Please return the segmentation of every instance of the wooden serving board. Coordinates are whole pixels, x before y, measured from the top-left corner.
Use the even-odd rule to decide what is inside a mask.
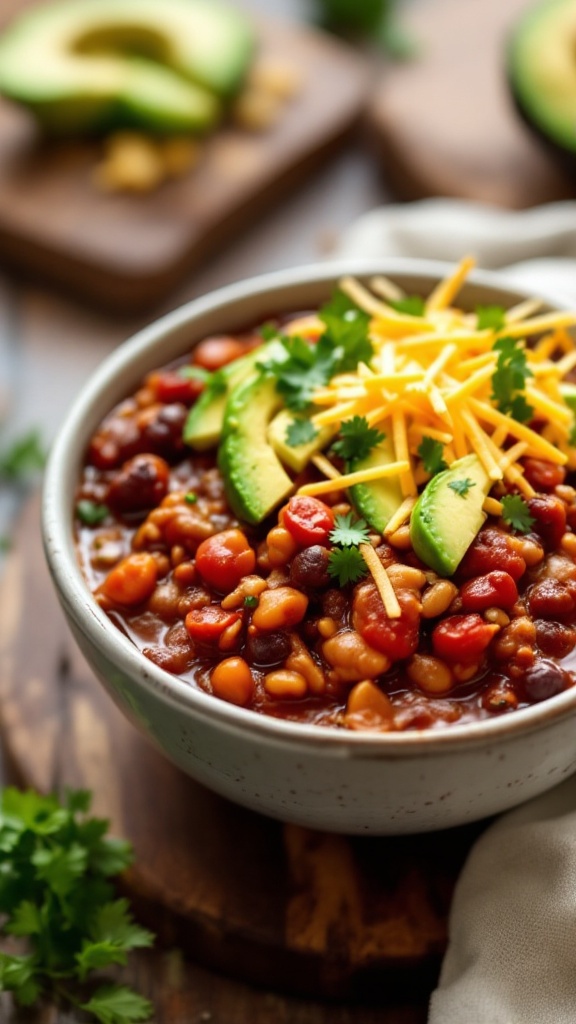
[[[430,0],[405,6],[406,27],[413,36],[418,52],[412,61],[387,67],[370,107],[371,136],[389,181],[402,199],[418,199],[437,195],[461,197],[517,209],[576,196],[576,178],[570,178],[531,134],[515,110],[507,88],[505,76],[505,43],[515,22],[535,0]]]
[[[330,835],[272,821],[234,805],[194,783],[146,743],[112,704],[77,651],[62,616],[44,563],[38,529],[38,500],[33,500],[24,511],[0,587],[0,727],[7,759],[19,782],[45,791],[67,787],[88,787],[94,791],[94,811],[111,819],[113,832],[132,840],[137,858],[124,883],[140,914],[169,946],[179,945],[200,962],[257,985],[310,995],[337,998],[376,995],[382,1006],[399,994],[416,1001],[418,992],[426,994],[434,980],[447,939],[447,916],[454,884],[469,847],[482,825],[421,836],[394,838],[365,838]]]
[[[335,147],[353,125],[366,100],[367,78],[362,62],[350,49],[311,29],[257,19],[259,54],[267,60],[277,59],[295,69],[302,87],[286,104],[275,126],[259,134],[224,126],[207,141],[200,164],[183,179],[167,183],[148,195],[103,194],[90,181],[102,148],[96,143],[43,144],[29,115],[0,98],[0,262],[6,267],[34,274],[106,306],[127,311],[144,309],[159,301],[207,256],[281,197]],[[3,0],[0,13],[0,30],[24,4],[23,0]]]

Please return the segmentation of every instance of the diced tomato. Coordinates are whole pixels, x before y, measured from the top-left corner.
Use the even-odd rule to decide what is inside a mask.
[[[230,529],[214,535],[201,542],[196,553],[196,567],[205,581],[217,590],[224,593],[233,590],[244,576],[249,575],[253,572],[256,564],[256,556],[245,535],[238,529]]]
[[[230,336],[213,336],[202,340],[193,352],[193,361],[195,365],[200,366],[209,371],[215,371],[246,353],[249,349],[245,342]]]
[[[496,528],[484,528],[479,533],[467,551],[458,569],[458,576],[463,579],[467,579],[483,575],[495,570],[501,570],[507,572],[516,582],[526,570],[526,563],[519,553],[515,551],[508,535]]]
[[[535,490],[540,492],[545,491],[552,491],[555,487],[564,483],[566,471],[562,466],[547,461],[530,458],[525,458],[523,462],[525,473],[525,477]]]
[[[193,609],[185,617],[185,627],[191,639],[201,643],[212,643],[217,642],[223,632],[237,621],[242,616],[236,611],[226,611],[218,605],[210,605]]]
[[[476,613],[466,615],[453,615],[442,621],[433,629],[432,640],[435,654],[449,662],[456,663],[464,663],[473,662],[481,657],[494,635],[498,630],[498,626],[486,622]]]
[[[201,379],[193,377],[187,378],[175,370],[164,370],[150,374],[145,383],[153,390],[156,400],[164,404],[181,403],[188,405],[192,404],[204,390],[204,383]]]
[[[334,515],[331,509],[325,503],[314,497],[306,496],[294,496],[281,513],[281,519],[285,527],[300,546],[305,547],[318,544],[324,546],[329,546],[329,536],[334,527]]]
[[[518,598],[518,591],[515,582],[509,573],[497,569],[487,574],[474,578],[466,582],[461,588],[460,595],[463,611],[478,612],[483,611],[491,607],[510,608],[515,604]]]
[[[380,595],[374,583],[370,582],[357,587],[354,595],[353,606],[353,625],[369,645],[389,657],[394,661],[410,657],[417,650],[419,638],[420,606],[414,591],[400,590],[397,595],[402,612],[401,617],[396,619],[388,618]]]

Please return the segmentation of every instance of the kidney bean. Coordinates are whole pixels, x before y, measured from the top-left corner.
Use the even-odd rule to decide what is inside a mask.
[[[539,492],[546,491],[553,491],[555,487],[563,484],[565,479],[566,473],[564,467],[558,465],[547,461],[530,458],[524,458],[523,463],[526,478],[535,490]]]
[[[181,403],[172,403],[154,409],[154,415],[148,414],[142,428],[142,443],[145,450],[149,450],[168,459],[175,459],[183,450],[182,432],[187,413],[187,407]]]
[[[154,454],[140,454],[127,461],[113,479],[107,493],[106,503],[119,513],[126,514],[146,511],[158,505],[167,494],[169,483],[169,467],[165,460]]]
[[[535,520],[533,529],[542,539],[548,549],[553,550],[558,547],[566,529],[566,507],[560,499],[553,495],[538,495],[527,500],[530,513]]]
[[[369,582],[359,585],[355,590],[353,601],[353,625],[370,646],[386,655],[393,661],[410,657],[416,651],[419,639],[420,603],[412,590],[398,590],[397,597],[402,613],[399,619],[388,618],[379,593],[374,583]]]
[[[540,659],[524,673],[522,681],[522,688],[526,698],[529,702],[534,703],[547,699],[563,691],[570,684],[567,675],[558,665],[548,659]]]
[[[567,585],[562,581],[552,578],[545,578],[531,587],[528,593],[528,606],[531,615],[534,619],[538,618],[560,620],[565,619],[573,613],[576,606],[574,599]]]
[[[246,657],[251,664],[263,667],[270,667],[283,664],[290,654],[291,650],[291,643],[287,634],[278,632],[265,633],[251,632],[249,628],[246,645]]]
[[[313,545],[304,549],[295,556],[290,566],[290,581],[297,586],[305,588],[317,588],[326,587],[330,580],[328,572],[329,553],[326,548],[321,545]]]
[[[464,580],[483,575],[495,570],[501,570],[508,573],[515,582],[522,576],[526,569],[526,562],[514,548],[509,536],[499,529],[487,527],[481,530],[467,551],[458,569],[458,576]]]
[[[433,648],[437,656],[445,659],[449,662],[460,663],[475,662],[481,657],[498,629],[496,625],[487,623],[477,614],[451,616],[439,623],[434,629],[432,635]]]
[[[468,580],[462,587],[460,593],[462,608],[465,612],[480,612],[492,607],[503,608],[511,608],[516,602],[518,598],[518,592],[516,584],[512,577],[506,572],[494,569],[491,573]]]
[[[546,655],[557,658],[562,658],[569,654],[576,644],[576,630],[559,622],[542,619],[538,619],[535,623],[537,644],[541,651]]]

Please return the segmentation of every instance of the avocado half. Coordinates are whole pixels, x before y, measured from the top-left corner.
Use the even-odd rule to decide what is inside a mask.
[[[572,0],[542,0],[519,20],[510,40],[507,56],[507,72],[510,88],[518,110],[528,125],[576,170],[576,3]]]
[[[223,103],[239,89],[254,50],[254,35],[250,23],[237,9],[214,0],[63,0],[30,10],[14,21],[0,37],[0,93],[32,110],[45,129],[58,134],[105,131],[113,127],[138,127],[157,132],[202,132],[213,128],[220,118]]]

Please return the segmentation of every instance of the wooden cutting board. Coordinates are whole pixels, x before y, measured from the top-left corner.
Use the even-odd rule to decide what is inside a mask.
[[[200,962],[250,982],[297,993],[334,998],[376,996],[382,1006],[399,994],[414,1001],[432,985],[447,939],[447,918],[453,887],[464,858],[482,825],[413,837],[370,838],[329,835],[273,821],[236,806],[207,791],[172,766],[127,723],[99,685],[75,647],[59,609],[42,554],[38,528],[39,501],[33,500],[24,511],[0,587],[0,728],[9,765],[21,783],[44,791],[66,787],[88,787],[94,791],[94,811],[111,819],[113,832],[132,840],[137,859],[124,883],[142,918],[154,928],[168,946],[179,945]]]
[[[504,63],[506,40],[516,20],[536,0],[422,0],[405,8],[405,22],[418,50],[413,61],[387,67],[370,107],[370,135],[389,181],[402,199],[416,199],[439,195],[473,199],[512,208],[521,208],[576,196],[576,179],[568,176],[529,131],[516,112],[506,86]]]
[[[108,195],[98,191],[90,179],[102,150],[94,143],[43,144],[29,115],[0,98],[0,263],[6,267],[34,274],[108,307],[126,310],[141,310],[159,301],[207,256],[281,197],[335,147],[354,124],[366,100],[367,78],[362,61],[349,49],[314,30],[258,19],[259,55],[267,60],[277,59],[294,69],[302,84],[298,92],[287,102],[275,126],[259,134],[224,126],[206,144],[200,164],[181,180],[173,181],[144,196],[124,194]],[[0,13],[0,29],[24,5],[23,0],[3,0]]]

